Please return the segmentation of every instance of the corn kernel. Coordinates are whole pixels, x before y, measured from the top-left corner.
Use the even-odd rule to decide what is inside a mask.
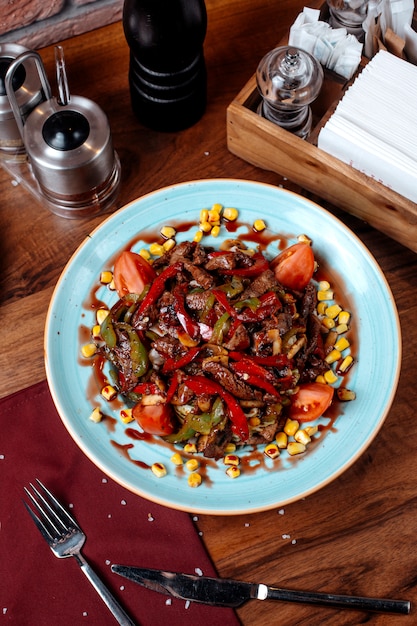
[[[229,477],[234,479],[235,478],[239,477],[241,472],[240,473],[240,468],[236,466],[229,466],[226,471],[226,473]]]
[[[312,245],[312,241],[310,237],[309,238],[306,234],[302,234],[297,237],[297,241],[301,243],[304,243],[308,245]]]
[[[202,478],[200,474],[196,472],[192,472],[188,477],[188,485],[193,488],[196,488],[200,486],[202,482]]]
[[[326,384],[326,381],[323,375],[318,375],[315,380],[317,382],[321,383]]]
[[[110,282],[112,283],[109,283],[108,287],[110,290],[115,291],[116,289],[116,288],[115,284],[114,279]]]
[[[92,327],[91,335],[92,334],[93,339],[98,340],[102,339],[101,338],[101,332],[100,334],[101,329],[100,325],[97,324]]]
[[[277,458],[280,454],[280,452],[277,445],[272,443],[269,444],[264,447],[264,454],[270,458],[273,459]]]
[[[337,395],[339,400],[343,402],[347,402],[352,401],[357,398],[356,397],[356,393],[355,392],[344,387],[339,387],[337,390]]]
[[[350,369],[353,363],[353,358],[351,355],[347,355],[340,364],[337,369],[338,373],[344,374],[345,373]]]
[[[165,226],[161,228],[160,233],[165,239],[172,239],[175,237],[176,233],[176,229],[170,226]]]
[[[238,216],[238,212],[236,208],[235,208],[228,207],[223,210],[223,218],[229,221],[234,221],[236,220]]]
[[[97,324],[101,326],[101,325],[105,319],[106,319],[109,314],[109,310],[108,309],[100,308],[96,310],[96,318]]]
[[[200,464],[198,460],[195,458],[191,458],[193,459],[189,459],[185,464],[186,468],[190,471],[193,472],[198,469]]]
[[[288,446],[287,448],[288,452],[291,456],[304,453],[306,450],[306,446],[302,443],[294,441],[295,442],[289,442]]]
[[[299,423],[297,420],[293,420],[289,418],[288,418],[284,426],[284,431],[288,436],[292,436],[295,434],[299,427]]]
[[[214,225],[212,229],[211,228],[211,233],[210,233],[213,237],[217,237],[220,233],[220,226],[218,225]]]
[[[339,323],[335,328],[335,330],[339,335],[347,332],[348,331],[348,327],[347,324],[341,323],[341,324]],[[340,314],[339,317],[340,319]]]
[[[339,337],[335,344],[335,349],[339,351],[340,352],[342,352],[350,346],[350,342],[344,337]]]
[[[303,444],[306,446],[311,442],[311,438],[309,434],[307,433],[305,429],[299,429],[294,435],[294,440],[298,442]]]
[[[112,400],[116,397],[117,393],[116,389],[110,385],[105,385],[101,390],[101,394],[107,401],[111,401]]]
[[[327,302],[323,301],[322,301],[318,303],[317,307],[317,311],[319,315],[324,315],[328,306]]]
[[[113,276],[112,272],[107,270],[108,271],[102,271],[100,275],[100,282],[103,284],[110,284],[113,278]]]
[[[328,290],[319,290],[317,293],[317,297],[319,301],[326,301],[331,300],[333,299],[334,295],[333,291],[330,289],[326,289]]]
[[[164,477],[167,473],[165,466],[161,463],[160,462],[152,463],[151,470],[155,476],[159,478]]]
[[[183,459],[181,455],[177,452],[171,456],[171,459],[170,459],[173,464],[177,466],[181,466],[183,463]]]
[[[135,420],[134,419],[132,412],[132,408],[125,408],[120,411],[120,418],[123,423],[127,424],[131,422]]]
[[[197,448],[195,444],[196,443],[186,443],[184,447],[184,452],[186,453],[193,454],[197,452]]]
[[[256,232],[260,232],[266,229],[266,225],[263,219],[258,219],[253,223],[253,227]]]
[[[163,246],[160,244],[156,243],[152,243],[149,247],[149,252],[150,250],[151,255],[156,256],[162,256],[164,253],[165,252]]]
[[[326,383],[329,384],[333,384],[337,382],[338,381],[338,377],[335,374],[331,369],[328,369],[324,374],[324,378]]]
[[[83,345],[81,349],[81,354],[82,352],[83,357],[88,358],[93,356],[97,352],[97,348],[96,344],[92,343],[88,343],[90,344]]]
[[[328,281],[324,280],[323,280],[319,282],[318,286],[318,290],[321,291],[326,291],[330,290],[330,284]]]
[[[317,434],[318,430],[318,426],[316,425],[312,426],[306,426],[304,429],[310,438]]]
[[[150,252],[145,248],[142,248],[139,252],[139,254],[143,259],[148,260],[151,258]]]
[[[331,330],[331,329],[335,328],[336,324],[334,320],[328,317],[324,317],[322,321],[323,326],[328,329]]]
[[[211,224],[219,224],[220,222],[220,212],[214,209],[212,209],[208,211],[208,222]]]
[[[162,245],[163,248],[165,252],[167,252],[171,250],[175,247],[176,243],[174,239],[170,238],[172,239],[167,239]]]
[[[171,463],[172,463],[179,466],[183,464],[184,462],[182,457],[180,453],[175,451],[171,458]]]
[[[199,243],[200,243],[203,237],[203,232],[201,230],[197,230],[195,234],[193,240],[194,242]]]
[[[286,433],[282,431],[281,431],[276,434],[275,440],[279,449],[284,449],[287,447],[288,441],[288,437]]]
[[[239,465],[240,461],[240,459],[237,455],[231,454],[226,454],[223,459],[223,463],[226,465],[235,465],[235,466]]]
[[[346,325],[349,323],[350,319],[350,313],[347,311],[343,310],[339,315],[339,323],[346,324]]]
[[[250,419],[249,417],[248,424],[252,427],[256,427],[260,425],[261,423],[261,421],[259,417],[251,417]]]
[[[336,319],[342,309],[341,308],[338,304],[329,305],[326,311],[326,316],[332,319]]]
[[[99,407],[95,407],[89,417],[90,420],[96,423],[99,423],[102,419],[103,416],[100,408]]]
[[[206,234],[210,232],[212,228],[212,224],[211,224],[207,221],[202,221],[199,226],[201,231]]]
[[[202,209],[200,212],[200,221],[201,223],[206,222],[208,222],[208,209]]]
[[[234,442],[230,442],[225,446],[224,450],[225,454],[233,453],[236,449],[236,444],[232,443]]]
[[[211,208],[211,209],[213,212],[217,212],[219,214],[221,213],[223,206],[221,203],[214,203]]]
[[[341,354],[339,350],[335,349],[333,349],[325,358],[326,363],[331,364],[337,361],[341,358]]]

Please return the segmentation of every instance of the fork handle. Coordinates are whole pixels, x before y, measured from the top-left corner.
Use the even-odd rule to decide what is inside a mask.
[[[87,578],[96,590],[115,618],[121,626],[135,626],[135,624],[126,613],[109,590],[82,555],[80,554],[76,555],[75,556],[80,567]]]

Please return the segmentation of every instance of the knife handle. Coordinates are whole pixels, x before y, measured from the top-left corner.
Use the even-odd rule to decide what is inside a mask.
[[[410,601],[384,599],[382,598],[372,598],[366,597],[314,592],[308,592],[269,587],[265,599],[271,599],[290,602],[304,603],[313,604],[318,606],[359,610],[386,613],[405,614],[409,614],[411,606]]]

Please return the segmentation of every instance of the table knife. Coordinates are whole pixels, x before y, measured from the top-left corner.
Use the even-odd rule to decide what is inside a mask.
[[[274,600],[310,604],[324,607],[341,608],[348,608],[357,610],[401,614],[409,614],[411,606],[409,601],[374,598],[293,590],[274,587],[263,584],[244,582],[228,579],[215,578],[142,568],[119,565],[115,564],[111,566],[112,571],[149,589],[185,600],[213,605],[236,608],[251,599],[264,600]]]

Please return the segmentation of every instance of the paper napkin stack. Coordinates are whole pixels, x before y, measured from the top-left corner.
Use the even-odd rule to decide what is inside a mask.
[[[334,113],[320,132],[318,140],[318,147],[411,200],[417,203],[417,67],[385,51],[381,51],[376,54],[349,88],[338,105]]]

